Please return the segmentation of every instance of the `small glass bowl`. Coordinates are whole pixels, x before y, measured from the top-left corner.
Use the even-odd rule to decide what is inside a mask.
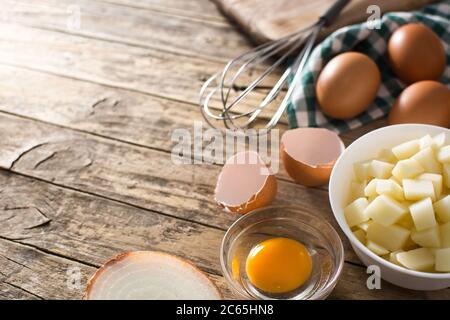
[[[259,209],[246,214],[237,220],[228,230],[222,242],[220,256],[222,271],[224,275],[234,292],[244,299],[252,299],[256,300],[265,299],[314,300],[325,299],[335,287],[343,267],[344,258],[343,245],[338,235],[331,225],[319,217],[299,211],[293,207],[278,206]],[[308,249],[313,263],[311,276],[308,281],[293,291],[281,294],[276,294],[265,292],[252,285],[246,274],[245,268],[247,256],[252,248],[263,241],[275,237],[284,237],[299,241]]]

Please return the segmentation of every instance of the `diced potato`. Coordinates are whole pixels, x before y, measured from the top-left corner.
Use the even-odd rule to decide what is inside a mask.
[[[412,250],[417,248],[420,246],[416,244],[411,238],[410,236],[403,247],[403,250],[406,251]]]
[[[428,147],[433,147],[434,145],[434,141],[430,135],[427,135],[423,137],[419,140],[420,149],[424,149]]]
[[[371,241],[367,241],[366,245],[368,249],[375,253],[375,254],[380,256],[384,255],[389,254],[389,251],[385,248]]]
[[[447,188],[450,188],[450,163],[447,163],[443,165],[443,173],[444,183]]]
[[[354,201],[344,209],[344,215],[349,226],[350,227],[356,226],[357,225],[370,219],[366,215],[365,210],[369,204],[366,198],[358,198],[358,199]]]
[[[436,198],[433,183],[427,180],[419,180],[403,179],[403,187],[405,199],[410,200],[419,200],[430,197],[431,199],[435,200]]]
[[[441,247],[444,248],[450,248],[450,222],[448,222],[440,226],[441,243]]]
[[[446,144],[446,135],[445,133],[441,133],[433,137],[434,145],[436,149],[438,149],[442,147]]]
[[[384,194],[393,198],[400,201],[404,200],[403,188],[396,182],[394,180],[390,179],[380,179],[377,181],[376,188],[376,193],[380,195]]]
[[[367,197],[377,196],[378,195],[376,191],[376,186],[378,179],[372,179],[367,185],[364,190],[364,195]]]
[[[424,173],[415,178],[418,180],[425,180],[433,182],[433,186],[436,198],[439,198],[442,193],[443,185],[443,179],[441,174],[428,173]]]
[[[420,144],[419,140],[413,140],[401,144],[393,148],[392,149],[393,154],[395,155],[397,159],[402,160],[409,158],[415,154],[420,150]]]
[[[390,251],[394,251],[402,249],[408,239],[410,235],[410,231],[397,225],[385,226],[375,222],[372,222],[369,226],[367,232],[366,239],[376,243]]]
[[[445,196],[445,197],[434,203],[433,207],[440,221],[445,222],[450,222],[450,195]]]
[[[368,162],[359,162],[355,164],[354,165],[354,171],[356,179],[360,182],[368,181],[370,177],[369,171],[370,169],[370,161],[366,161]]]
[[[359,198],[364,197],[365,197],[364,192],[364,191],[366,184],[365,182],[360,182],[352,181],[350,187],[350,200],[353,201]]]
[[[361,230],[357,230],[353,232],[353,233],[358,240],[362,243],[365,244],[366,242],[366,235],[364,231],[360,229]]]
[[[378,159],[385,162],[393,163],[397,162],[397,159],[393,153],[392,150],[388,149],[383,149],[379,152],[378,157]]]
[[[437,222],[436,221],[432,203],[431,198],[427,198],[417,202],[410,206],[410,211],[416,230],[420,231],[436,226]]]
[[[391,175],[392,170],[394,167],[394,165],[390,163],[377,160],[372,160],[370,167],[369,173],[371,177],[382,179],[386,179],[390,177]]]
[[[397,260],[404,266],[409,269],[419,271],[424,271],[428,270],[434,266],[435,262],[434,254],[432,253],[430,249],[426,248],[418,248],[410,251],[398,253],[396,256]]]
[[[424,169],[417,160],[411,159],[405,159],[407,160],[402,160],[397,163],[392,171],[393,176],[398,179],[401,180],[411,178],[413,178],[419,175],[425,171]]]
[[[364,222],[358,225],[358,228],[364,231],[365,232],[367,232],[368,226],[369,226],[371,222],[369,221],[365,221],[367,222]]]
[[[399,250],[396,251],[392,252],[389,255],[389,261],[395,264],[400,265],[401,265],[397,258],[397,254],[405,251]]]
[[[414,242],[423,247],[432,248],[437,248],[441,247],[440,233],[440,229],[438,225],[434,226],[434,227],[420,231],[415,230],[411,232],[411,238]]]
[[[380,195],[368,205],[364,212],[365,216],[372,219],[380,224],[387,226],[395,223],[407,213],[407,211],[401,204],[387,196],[383,195]]]
[[[438,160],[443,163],[450,163],[450,145],[448,145],[443,147],[438,151],[437,156]]]
[[[442,166],[437,160],[434,153],[433,148],[432,150],[431,146],[420,151],[411,158],[419,162],[421,166],[425,169],[426,172],[431,173],[435,173],[440,174],[442,171]]]
[[[435,270],[441,272],[450,272],[450,248],[446,248],[444,249],[439,249],[435,251]]]
[[[400,226],[409,230],[413,228],[414,228],[414,223],[412,219],[411,214],[407,213],[398,221],[397,222],[396,224]],[[409,211],[409,206],[407,206],[407,207]]]

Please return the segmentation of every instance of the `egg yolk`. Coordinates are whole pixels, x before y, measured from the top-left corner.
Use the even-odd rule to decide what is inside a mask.
[[[273,238],[264,241],[252,248],[247,258],[246,265],[246,272],[249,279],[254,286],[261,290],[272,293],[283,293],[291,291],[299,287],[307,281],[311,274],[312,266],[312,259],[307,249],[300,243],[294,240],[286,238]]]

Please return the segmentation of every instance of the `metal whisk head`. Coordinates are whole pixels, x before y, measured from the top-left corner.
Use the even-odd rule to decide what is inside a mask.
[[[300,81],[301,74],[322,28],[334,19],[350,0],[338,0],[316,23],[307,28],[277,40],[263,44],[228,62],[223,70],[210,77],[201,88],[199,104],[204,117],[210,126],[220,129],[229,129],[235,131],[245,131],[250,128],[254,128],[259,115],[276,101],[282,100],[269,117],[268,122],[258,128],[269,130],[277,124],[286,108],[296,86]],[[296,52],[300,52],[294,61],[280,75],[280,67],[285,66],[288,59]],[[291,81],[292,85],[287,88],[287,81]],[[249,110],[248,104],[252,105]]]

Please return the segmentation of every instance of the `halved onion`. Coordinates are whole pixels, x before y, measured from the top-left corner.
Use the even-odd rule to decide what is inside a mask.
[[[85,294],[85,299],[90,300],[175,300],[183,299],[198,300],[212,300],[221,299],[221,295],[215,285],[208,279],[206,275],[191,263],[179,258],[162,252],[146,251],[125,252],[105,263],[92,277],[88,282]]]
[[[281,157],[287,172],[297,183],[307,186],[319,186],[327,183],[331,174],[334,164],[345,148],[344,144],[337,134],[329,130],[321,128],[299,128],[286,131],[281,138]]]
[[[218,179],[215,191],[215,201],[222,207],[229,211],[243,214],[261,207],[268,205],[276,197],[277,185],[276,178],[260,157],[257,152],[249,151],[237,153],[237,154],[229,158],[223,167]]]

